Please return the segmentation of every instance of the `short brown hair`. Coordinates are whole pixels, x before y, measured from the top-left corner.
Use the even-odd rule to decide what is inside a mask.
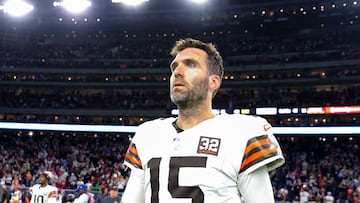
[[[196,48],[200,49],[204,51],[208,54],[208,62],[207,60],[209,74],[214,74],[219,76],[221,80],[222,80],[224,73],[223,60],[220,54],[213,43],[206,43],[199,40],[194,39],[190,38],[185,38],[187,39],[181,39],[176,41],[170,52],[171,56],[175,57],[178,53],[187,48]],[[215,97],[216,91],[215,90],[213,97],[214,95]]]

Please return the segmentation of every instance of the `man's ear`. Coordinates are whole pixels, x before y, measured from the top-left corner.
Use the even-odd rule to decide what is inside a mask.
[[[220,76],[213,74],[214,75],[210,75],[209,78],[209,88],[213,91],[215,91],[220,88],[221,83],[221,79]]]

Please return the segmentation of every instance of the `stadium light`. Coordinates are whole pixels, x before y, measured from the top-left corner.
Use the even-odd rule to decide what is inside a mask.
[[[53,2],[53,6],[56,7],[60,6],[64,8],[68,11],[72,13],[77,14],[83,12],[89,7],[92,5],[92,2],[88,0],[64,0],[61,2]]]
[[[190,0],[190,1],[195,3],[200,4],[207,2],[207,0]]]
[[[2,10],[12,16],[19,17],[19,16],[23,16],[32,11],[34,8],[32,5],[22,0],[9,0],[5,2],[3,6],[0,6],[0,10]]]
[[[150,0],[112,0],[112,3],[122,3],[126,5],[132,6],[136,6],[148,1]]]

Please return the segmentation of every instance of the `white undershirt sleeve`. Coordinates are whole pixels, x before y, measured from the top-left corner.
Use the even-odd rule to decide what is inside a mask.
[[[263,166],[247,174],[246,173],[240,174],[239,175],[237,181],[238,190],[242,196],[244,203],[274,203],[274,196],[272,186],[267,168],[266,166]]]
[[[129,178],[124,192],[121,199],[121,203],[145,203],[145,199],[144,182],[144,174],[142,170],[134,169],[132,169],[131,173]]]

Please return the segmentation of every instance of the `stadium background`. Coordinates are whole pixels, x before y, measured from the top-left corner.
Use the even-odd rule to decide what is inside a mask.
[[[34,10],[24,18],[14,18],[4,13],[0,13],[0,119],[2,128],[0,132],[0,182],[12,190],[19,185],[26,194],[26,189],[36,181],[38,171],[48,169],[59,177],[53,183],[70,193],[80,181],[91,184],[96,194],[102,186],[118,185],[120,190],[126,185],[127,170],[123,165],[123,156],[134,132],[100,132],[85,129],[78,131],[69,130],[11,129],[4,127],[9,123],[21,123],[84,124],[112,126],[136,126],[145,121],[159,117],[174,116],[175,108],[168,96],[170,49],[176,39],[191,37],[215,43],[223,56],[225,64],[225,74],[222,88],[214,100],[214,110],[219,112],[251,114],[265,117],[275,127],[291,127],[295,131],[301,127],[327,127],[334,126],[351,127],[337,134],[332,133],[330,128],[323,128],[323,133],[296,134],[290,132],[276,135],[283,149],[286,160],[286,164],[271,174],[276,199],[280,201],[297,202],[301,188],[309,192],[312,202],[322,202],[327,192],[331,192],[339,202],[360,202],[360,166],[359,131],[351,131],[359,127],[360,42],[359,1],[262,1],[210,0],[205,4],[195,4],[189,1],[179,1],[151,0],[138,7],[130,7],[105,1],[95,1],[87,11],[81,14],[70,14],[48,2],[33,0]]]

